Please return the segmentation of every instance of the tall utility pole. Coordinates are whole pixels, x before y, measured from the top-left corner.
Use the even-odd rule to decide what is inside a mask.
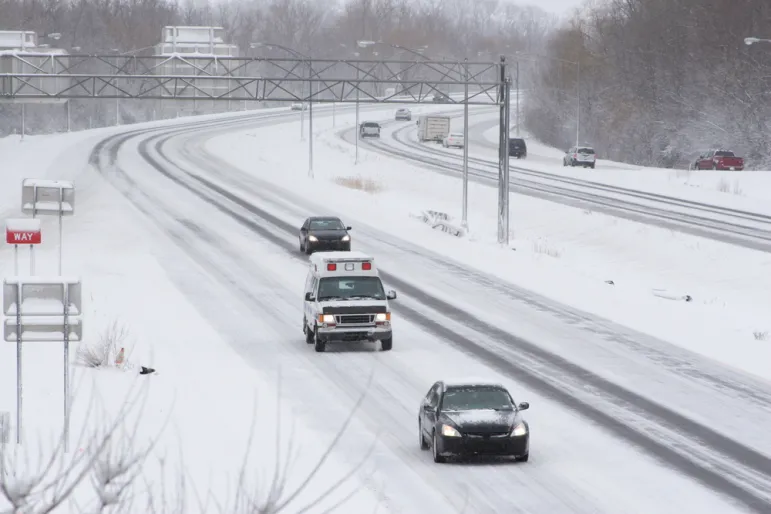
[[[468,229],[468,147],[469,109],[468,101],[469,97],[468,83],[469,79],[468,62],[467,57],[464,61],[464,78],[466,82],[464,92],[465,96],[464,111],[464,135],[463,158],[463,186],[462,193],[463,197],[462,202],[462,228]]]
[[[577,74],[576,97],[577,95],[576,104],[576,148],[580,145],[580,90],[580,62],[576,61],[577,70]]]
[[[355,121],[355,129],[354,133],[356,142],[355,147],[355,164],[358,164],[359,158],[359,86],[359,82],[358,82],[360,74],[359,70],[359,66],[357,64],[356,75],[357,82],[356,85],[356,98]]]
[[[312,57],[308,57],[309,89],[309,153],[309,168],[308,175],[311,179],[314,177],[313,166],[313,93],[313,72]]]
[[[516,62],[516,123],[516,133],[519,138],[520,134],[520,127],[521,123],[520,116],[520,85],[519,72],[520,68],[519,63],[519,59]]]
[[[502,55],[500,59],[499,82],[500,82],[498,100],[500,105],[499,130],[499,190],[498,213],[498,243],[509,245],[509,165],[510,95],[511,83],[506,74],[506,57]]]

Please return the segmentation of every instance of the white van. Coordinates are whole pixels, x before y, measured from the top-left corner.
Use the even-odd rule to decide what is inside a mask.
[[[368,341],[380,341],[381,351],[392,350],[392,336],[391,313],[388,300],[396,299],[396,291],[385,291],[373,258],[361,252],[346,252],[319,252],[311,254],[304,292],[304,307],[303,330],[308,344],[314,344],[316,352],[324,352],[328,343]]]

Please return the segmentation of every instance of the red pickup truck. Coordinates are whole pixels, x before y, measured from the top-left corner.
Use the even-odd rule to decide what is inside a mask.
[[[744,167],[744,161],[742,157],[738,157],[732,151],[718,150],[711,150],[700,155],[693,166],[693,169],[702,170],[708,169],[717,170],[743,171]]]

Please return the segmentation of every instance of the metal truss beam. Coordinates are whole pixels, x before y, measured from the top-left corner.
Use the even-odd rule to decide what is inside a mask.
[[[464,105],[498,105],[502,102],[500,72],[502,64],[489,62],[340,60],[225,57],[177,54],[166,56],[74,55],[21,53],[0,55],[0,69],[12,71],[0,74],[0,101],[31,102],[51,100],[111,98],[176,100],[242,100],[287,102],[431,103],[435,93],[449,95],[446,102]],[[468,99],[462,95],[468,86]]]

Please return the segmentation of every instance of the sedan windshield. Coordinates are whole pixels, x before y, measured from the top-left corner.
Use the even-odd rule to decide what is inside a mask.
[[[340,220],[336,219],[323,219],[319,220],[312,220],[309,225],[310,230],[345,230],[345,227]]]
[[[448,389],[445,393],[442,402],[442,411],[460,411],[489,409],[494,410],[513,410],[514,407],[507,392],[497,388],[490,388],[471,387],[467,388],[458,388]]]
[[[384,300],[386,297],[380,278],[375,276],[363,276],[359,277],[326,277],[320,279],[318,293],[318,301],[333,300],[346,300],[369,299]]]

